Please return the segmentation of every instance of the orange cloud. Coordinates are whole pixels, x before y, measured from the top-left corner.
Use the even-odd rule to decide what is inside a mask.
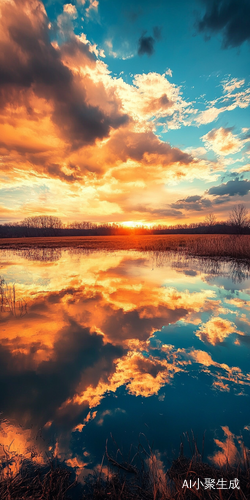
[[[172,384],[176,373],[183,372],[187,374],[193,363],[199,363],[198,370],[210,374],[214,389],[227,391],[234,383],[235,387],[250,385],[250,374],[245,374],[237,367],[231,367],[226,364],[213,361],[211,355],[201,350],[177,349],[171,345],[159,345],[160,355],[154,353],[154,333],[165,325],[179,321],[179,326],[185,330],[185,324],[191,321],[200,322],[200,314],[204,311],[211,311],[215,316],[198,330],[212,343],[218,340],[218,327],[221,333],[219,339],[225,338],[225,330],[228,325],[234,330],[231,322],[218,323],[217,315],[221,310],[221,302],[215,299],[214,293],[206,289],[196,292],[180,291],[168,285],[162,286],[162,269],[156,269],[153,274],[151,261],[137,251],[125,256],[123,252],[108,253],[91,252],[81,258],[78,249],[47,253],[40,249],[35,252],[13,253],[10,261],[5,260],[5,271],[15,265],[20,284],[16,287],[16,298],[27,300],[27,314],[20,317],[18,307],[14,316],[8,311],[1,313],[1,343],[3,368],[6,372],[6,383],[17,399],[25,380],[24,406],[29,409],[24,415],[18,405],[13,416],[26,426],[35,419],[38,425],[46,431],[53,425],[59,425],[67,420],[67,425],[75,431],[81,431],[88,422],[96,417],[96,411],[90,411],[98,406],[108,391],[115,392],[119,387],[126,386],[126,390],[133,395],[147,397],[158,394],[161,388],[168,384]],[[42,395],[45,412],[40,411],[40,392],[35,390],[37,378],[45,389]],[[167,277],[169,282],[178,277],[174,269],[169,267]],[[31,282],[26,272],[24,254],[29,260],[29,267],[32,278]],[[49,388],[46,382],[49,376],[50,382]]]
[[[11,472],[14,476],[18,473],[23,463],[24,459],[29,460],[36,464],[43,464],[46,462],[45,445],[41,440],[37,439],[33,430],[28,429],[24,429],[14,423],[3,420],[0,424],[1,437],[0,438],[0,460],[4,462],[9,461],[8,467],[1,469],[1,475],[8,476]]]
[[[216,153],[223,156],[231,154],[235,154],[243,148],[244,144],[237,136],[232,133],[231,129],[227,128],[220,127],[219,129],[214,129],[202,137],[202,139],[205,143],[205,145],[208,149],[212,149]]]
[[[229,430],[228,426],[221,426],[225,436],[225,440],[224,442],[217,439],[213,439],[218,447],[222,450],[214,453],[216,454],[208,458],[217,466],[222,467],[228,465],[233,466],[241,460],[241,455],[235,443],[236,438],[233,433]]]
[[[236,325],[230,321],[219,317],[212,317],[208,322],[204,324],[197,330],[196,335],[201,340],[210,344],[215,345],[224,341],[230,334],[234,333],[243,334],[243,333],[238,331]]]
[[[66,219],[87,215],[93,220],[101,214],[105,219],[118,220],[128,219],[125,214],[132,214],[129,218],[157,220],[183,215],[166,207],[166,182],[195,177],[207,179],[218,166],[204,159],[199,160],[159,139],[155,132],[154,120],[163,117],[167,120],[169,128],[176,128],[189,121],[192,110],[192,103],[187,103],[183,98],[181,88],[169,81],[169,72],[162,74],[154,73],[135,75],[133,83],[129,85],[120,78],[114,78],[104,63],[98,59],[99,55],[98,49],[90,44],[84,34],[77,36],[64,28],[64,17],[71,18],[77,15],[75,6],[69,3],[64,6],[64,12],[58,22],[64,41],[60,46],[54,41],[50,42],[49,21],[43,4],[38,0],[13,1],[1,3],[0,33],[0,70],[5,76],[1,84],[0,117],[0,128],[1,180],[7,188],[39,186],[44,181],[48,189],[46,205],[29,202],[15,202],[16,217],[43,213],[45,209]],[[98,1],[91,2],[91,9],[97,9]],[[64,202],[63,208],[61,202],[63,192]],[[13,215],[6,212],[6,217]]]
[[[89,408],[93,408],[99,405],[104,396],[107,391],[115,392],[121,385],[126,385],[129,393],[133,395],[148,397],[158,393],[160,388],[171,381],[175,373],[183,370],[182,367],[178,366],[172,360],[158,360],[151,356],[146,359],[141,353],[129,352],[126,356],[117,360],[115,373],[111,375],[106,383],[100,381],[97,386],[88,386],[82,393],[76,393],[74,397],[69,399],[62,405],[61,410],[73,405],[81,405],[84,403],[88,403]]]

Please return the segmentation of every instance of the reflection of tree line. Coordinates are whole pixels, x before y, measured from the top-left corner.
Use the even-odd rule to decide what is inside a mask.
[[[15,251],[16,254],[28,260],[34,261],[49,262],[54,262],[60,260],[62,253],[62,252],[60,248],[53,248],[49,247],[45,248],[30,247],[32,248],[28,248]]]
[[[171,267],[182,270],[184,274],[190,272],[196,273],[195,271],[203,272],[206,274],[218,276],[227,276],[231,278],[234,283],[240,283],[249,278],[250,274],[250,263],[245,261],[233,260],[225,261],[218,259],[191,256],[185,253],[180,253],[173,251],[163,252],[165,251],[147,251],[146,254],[150,256],[153,267],[162,267],[171,262]],[[62,256],[62,248],[45,247],[43,248],[31,247],[25,249],[15,250],[15,254],[30,261],[51,262],[57,262]],[[72,256],[88,256],[100,250],[96,249],[69,247],[64,249]],[[106,252],[111,252],[111,250],[106,250]]]
[[[169,253],[161,252],[149,252],[152,262],[152,267],[162,267],[171,261],[171,267],[174,269],[180,269],[183,273],[191,271],[195,274],[195,270],[210,275],[228,277],[235,283],[240,283],[249,278],[250,276],[250,263],[238,260],[222,261],[222,260],[198,257],[194,257],[183,254],[179,254],[174,252]]]
[[[31,261],[50,262],[55,262],[59,260],[62,256],[62,249],[57,247],[41,247],[43,248],[35,247],[29,247],[29,248],[14,250],[15,254],[21,257]],[[94,252],[98,251],[97,249],[93,249],[75,248],[65,247],[67,248],[63,248],[71,255],[85,255],[87,256]]]

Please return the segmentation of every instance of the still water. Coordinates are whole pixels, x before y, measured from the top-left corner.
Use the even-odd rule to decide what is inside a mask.
[[[242,440],[249,446],[250,428],[250,300],[250,276],[246,267],[235,263],[219,263],[186,258],[171,254],[147,253],[132,251],[91,251],[68,249],[36,249],[17,251],[0,251],[0,275],[5,281],[5,303],[0,306],[0,397],[1,429],[0,444],[16,455],[32,456],[35,461],[42,463],[46,454],[56,455],[78,471],[88,472],[101,463],[107,437],[109,447],[114,445],[110,433],[124,454],[128,453],[131,444],[136,446],[140,440],[148,441],[166,465],[178,456],[181,438],[189,451],[185,433],[194,434],[197,445],[201,450],[204,432],[204,455],[214,463],[221,464],[237,460]],[[15,298],[11,286],[15,282]]]

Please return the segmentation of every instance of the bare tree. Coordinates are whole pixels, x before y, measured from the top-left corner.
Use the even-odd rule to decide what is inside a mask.
[[[238,205],[234,207],[230,213],[229,218],[229,223],[233,226],[234,226],[238,234],[240,234],[243,232],[244,228],[246,228],[250,226],[250,222],[248,214],[248,210],[246,209],[245,205],[241,204],[238,204]]]
[[[62,228],[63,226],[61,220],[57,217],[45,215],[43,216],[39,216],[29,217],[23,220],[20,224],[26,227],[39,228],[47,229],[48,228],[53,229],[58,228]]]
[[[216,221],[216,216],[214,215],[216,214],[210,213],[206,215],[205,221],[206,225],[211,226],[215,225],[217,220]]]

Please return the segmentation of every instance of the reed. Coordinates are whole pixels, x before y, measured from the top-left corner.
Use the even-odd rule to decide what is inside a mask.
[[[220,259],[238,259],[250,261],[250,235],[231,235],[221,234],[207,235],[209,234],[183,235],[138,235],[116,236],[103,236],[36,238],[23,238],[7,240],[0,240],[0,248],[18,251],[22,251],[24,257],[34,260],[57,260],[60,256],[60,252],[62,248],[73,249],[80,251],[85,250],[101,250],[116,251],[123,250],[154,251],[167,252],[171,251],[178,252],[192,256],[198,256],[215,258]]]
[[[18,473],[11,472],[11,461],[16,458],[4,449],[0,463],[0,500],[133,500],[187,500],[192,499],[217,500],[243,500],[250,499],[250,475],[249,452],[243,445],[237,466],[231,467],[228,462],[225,467],[216,467],[203,461],[194,437],[188,437],[192,455],[190,459],[183,455],[183,446],[181,445],[179,457],[171,463],[170,468],[165,472],[161,461],[149,445],[146,450],[140,443],[131,461],[125,460],[121,452],[111,457],[107,450],[104,456],[108,465],[104,467],[104,459],[99,470],[86,478],[84,485],[76,480],[72,469],[52,458],[47,465],[35,466],[32,462],[24,459],[19,467]],[[185,486],[197,482],[198,477],[201,482],[205,483],[207,478],[211,478],[216,482],[222,479],[228,483],[238,478],[241,489],[209,489],[189,487]],[[116,456],[119,455],[119,462]]]
[[[4,313],[5,312],[9,313],[14,316],[22,316],[27,313],[27,302],[23,299],[17,299],[16,292],[16,288],[15,284],[7,284],[4,279],[0,277],[0,312]]]
[[[250,240],[249,236],[241,235],[202,235],[204,236],[183,237],[167,240],[163,240],[153,241],[146,245],[144,249],[150,251],[176,251],[191,256],[207,257],[220,259],[224,258],[250,260]]]

